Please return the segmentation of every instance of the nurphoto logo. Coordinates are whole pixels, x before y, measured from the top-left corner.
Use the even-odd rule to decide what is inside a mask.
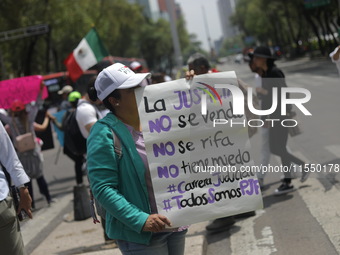
[[[280,102],[281,113],[282,117],[287,115],[287,105],[294,105],[306,116],[312,116],[312,115],[303,104],[309,102],[311,98],[311,94],[309,90],[302,88],[292,87],[272,88],[272,106],[268,109],[257,109],[254,107],[253,96],[253,87],[247,87],[247,103],[249,111],[255,115],[262,116],[267,116],[275,112],[278,106],[278,102]],[[212,86],[198,81],[198,83],[205,86],[207,88],[202,88],[198,87],[198,89],[204,91],[201,96],[201,115],[207,115],[207,95],[209,95],[213,103],[217,103],[215,97],[219,100],[221,107],[223,104],[221,98],[216,89],[224,89],[228,90],[228,95],[232,96],[232,115],[245,115],[245,98],[244,94],[240,88],[231,84],[215,84]],[[213,126],[230,123],[230,126],[239,125],[254,127],[262,127],[265,121],[270,122],[272,127],[276,121],[279,121],[283,127],[294,127],[298,124],[296,119],[251,119],[240,122],[233,121],[232,119],[225,119],[217,118],[213,120]],[[293,93],[303,95],[301,98],[289,98],[288,95]],[[281,89],[280,97],[277,89]]]

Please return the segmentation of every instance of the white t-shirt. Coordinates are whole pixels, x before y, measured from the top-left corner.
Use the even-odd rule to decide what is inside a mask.
[[[1,146],[0,161],[4,166],[10,175],[14,185],[17,186],[29,182],[29,178],[24,170],[22,165],[16,153],[12,143],[6,131],[1,122],[0,123],[0,142]],[[9,189],[8,185],[7,180],[1,166],[0,167],[0,201],[4,200],[9,194]]]
[[[338,60],[334,60],[333,57],[333,55],[337,52],[338,48],[337,46],[334,51],[329,54],[330,59],[331,57],[332,62],[336,64],[339,74],[340,76],[340,56]]]
[[[77,111],[76,115],[76,119],[78,123],[81,132],[85,139],[89,136],[89,132],[86,130],[85,126],[91,123],[95,122],[103,117],[101,113],[102,112],[99,112],[95,106],[88,102],[84,102],[87,100],[80,99],[78,103]]]

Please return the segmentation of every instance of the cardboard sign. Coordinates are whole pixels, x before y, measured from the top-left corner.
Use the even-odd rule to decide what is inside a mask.
[[[55,124],[53,124],[55,132],[56,132],[57,136],[57,138],[62,148],[63,146],[64,148],[64,131],[60,130]],[[63,118],[66,112],[66,110],[62,110],[60,111],[59,111],[53,114],[56,118],[59,123],[62,123]]]
[[[233,127],[226,125],[213,125],[215,119],[233,120],[235,122],[243,123],[246,118],[242,115],[233,115],[232,102],[232,93],[227,89],[215,89],[214,84],[231,84],[238,86],[235,72],[222,72],[197,76],[189,82],[184,79],[149,86],[135,90],[137,103],[141,121],[150,171],[158,212],[168,217],[171,221],[174,227],[182,226],[198,222],[237,214],[258,209],[263,207],[261,193],[255,173],[240,169],[253,164],[249,146],[247,127],[240,124]],[[206,114],[202,114],[202,103],[203,97],[207,98],[206,102]]]
[[[42,80],[42,76],[34,75],[36,76],[29,76],[0,81],[0,108],[8,109],[11,105],[14,100],[21,100],[25,104],[35,101],[40,90],[40,85]],[[42,98],[44,99],[48,97],[48,92],[46,86],[43,91]]]

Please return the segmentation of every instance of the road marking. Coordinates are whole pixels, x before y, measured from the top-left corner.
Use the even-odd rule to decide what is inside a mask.
[[[269,247],[271,251],[271,252],[275,252],[278,250],[275,248],[274,241],[273,233],[270,226],[266,226],[262,229],[261,233],[263,237],[262,239],[258,239],[257,241],[257,245],[262,247],[263,246],[268,248]]]
[[[304,201],[311,214],[312,214],[322,227],[337,251],[340,255],[340,234],[339,230],[340,226],[340,203],[335,202],[339,200],[339,190],[334,186],[329,190],[325,192],[325,189],[317,179],[313,178],[309,178],[307,181],[312,188],[307,188],[299,189],[298,192]]]
[[[249,254],[249,250],[254,255],[269,255],[277,251],[274,244],[274,240],[273,233],[270,226],[266,226],[261,230],[262,238],[258,239],[257,240],[254,232],[254,228],[255,220],[263,215],[266,212],[263,210],[256,210],[256,216],[245,219],[241,221],[237,222],[237,224],[240,228],[239,230],[235,230],[231,229],[230,232],[231,234],[230,239],[232,255],[244,255]]]
[[[317,178],[322,178],[315,173],[312,173],[309,178],[306,182],[311,187],[306,187],[302,189],[298,189],[299,194],[305,203],[312,216],[314,217],[323,229],[325,233],[339,254],[340,252],[340,203],[335,202],[339,200],[339,190],[335,186],[330,184],[331,187],[332,188],[326,191],[324,187]],[[338,158],[340,158],[340,145],[331,145],[324,147],[332,153]],[[288,149],[291,153],[307,163],[312,161],[299,151],[292,152]],[[274,155],[274,159],[280,162],[280,158]],[[294,181],[295,183],[298,181]]]
[[[36,215],[33,215],[33,219],[32,220],[28,220],[22,227],[21,225],[21,231],[25,247],[26,246],[31,242],[39,233],[53,221],[57,218],[61,211],[65,209],[73,198],[73,194],[68,194],[61,198],[60,199],[57,204],[54,204],[49,207],[41,209]]]
[[[306,187],[302,189],[298,189],[298,192],[304,201],[311,214],[319,223],[339,254],[340,254],[340,234],[339,230],[340,226],[340,203],[336,202],[339,200],[339,190],[333,185],[330,189],[326,191],[323,185],[319,182],[317,178],[310,178],[305,182],[312,187]],[[340,158],[340,146],[335,145],[333,146],[326,146],[333,150],[333,153],[338,153]],[[307,162],[312,162],[300,152],[294,152],[298,157]]]

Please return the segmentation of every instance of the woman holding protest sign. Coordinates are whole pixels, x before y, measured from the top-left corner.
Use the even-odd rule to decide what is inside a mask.
[[[165,216],[158,214],[147,160],[143,134],[141,130],[140,121],[135,96],[134,89],[140,85],[144,79],[150,77],[149,73],[136,74],[123,64],[117,63],[106,68],[98,74],[95,85],[98,97],[111,112],[93,126],[87,141],[88,174],[94,196],[106,210],[106,230],[109,237],[117,240],[119,248],[123,254],[166,254],[179,255],[184,254],[185,235],[187,231],[182,229],[165,229],[171,226],[171,222]],[[115,146],[118,140],[121,145],[120,149]]]
[[[40,193],[44,195],[49,205],[52,201],[46,181],[43,175],[43,170],[41,150],[36,138],[35,131],[40,131],[47,127],[49,119],[47,115],[43,124],[39,124],[35,122],[35,119],[39,109],[43,102],[42,95],[45,84],[41,82],[38,95],[34,105],[26,105],[20,100],[14,100],[11,105],[8,116],[4,115],[0,113],[0,119],[9,126],[10,135],[15,147],[19,158],[28,176],[32,179],[36,179],[39,187]],[[32,208],[35,208],[33,196],[33,190],[31,181],[27,184],[30,195],[32,198]]]

